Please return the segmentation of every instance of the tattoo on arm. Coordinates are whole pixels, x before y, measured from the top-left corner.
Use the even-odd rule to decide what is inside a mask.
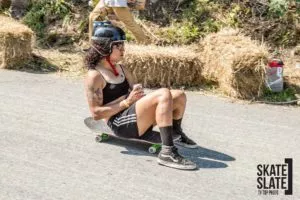
[[[103,100],[103,94],[101,89],[99,88],[97,88],[94,93],[95,93],[96,96],[98,100],[99,105],[100,104],[102,104]]]
[[[102,105],[103,101],[103,94],[101,89],[99,88],[95,88],[92,86],[88,86],[87,95],[87,97],[89,101],[94,102],[100,105]]]

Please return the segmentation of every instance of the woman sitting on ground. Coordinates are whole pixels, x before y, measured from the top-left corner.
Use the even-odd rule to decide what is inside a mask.
[[[166,88],[159,89],[145,96],[142,87],[133,87],[134,83],[133,76],[124,66],[117,64],[124,57],[124,42],[126,38],[124,31],[119,28],[114,26],[107,22],[97,24],[94,30],[91,46],[85,59],[86,65],[88,71],[85,83],[85,89],[90,110],[92,115],[95,120],[103,119],[117,136],[129,138],[140,138],[145,136],[152,129],[153,125],[158,125],[160,132],[162,143],[162,149],[158,156],[158,164],[180,169],[196,169],[195,163],[181,156],[174,145],[172,136],[173,132],[180,135],[180,138],[174,142],[188,148],[193,148],[197,147],[196,143],[187,137],[183,132],[181,128],[181,122],[184,114],[186,102],[186,95],[181,90],[170,90]]]

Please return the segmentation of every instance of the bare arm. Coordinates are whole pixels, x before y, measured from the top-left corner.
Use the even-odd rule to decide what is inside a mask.
[[[103,90],[102,92],[105,83],[103,79],[99,73],[95,71],[89,71],[87,77],[85,81],[85,87],[86,95],[91,114],[95,120],[103,119],[108,118],[121,111],[125,109],[126,108],[126,104],[122,101],[126,98],[123,96],[114,101],[109,103],[105,105],[103,105]]]
[[[123,69],[127,80],[130,86],[131,91],[134,91],[133,86],[133,85],[137,83],[136,79],[134,78],[132,74],[128,69],[123,66],[122,67]],[[130,99],[128,96],[128,100],[129,104],[131,104],[137,101],[144,96],[145,96],[144,91],[142,88],[136,88],[135,92],[136,98]],[[136,99],[133,101],[131,100]]]

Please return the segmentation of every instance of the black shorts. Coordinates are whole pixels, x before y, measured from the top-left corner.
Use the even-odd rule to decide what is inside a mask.
[[[110,118],[107,124],[117,136],[121,137],[130,138],[139,138],[137,122],[137,119],[135,106],[136,104],[134,103],[128,108],[116,114]],[[153,127],[151,126],[146,132],[144,135],[148,132],[151,131]]]

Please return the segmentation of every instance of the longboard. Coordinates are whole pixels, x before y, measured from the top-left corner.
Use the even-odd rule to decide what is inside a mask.
[[[95,138],[95,141],[100,143],[103,142],[107,141],[112,138],[115,138],[129,141],[136,142],[144,144],[148,146],[148,152],[152,154],[154,154],[160,151],[162,146],[160,136],[158,132],[155,136],[155,134],[151,137],[148,139],[130,138],[122,137],[115,135],[111,129],[107,125],[103,120],[95,120],[91,117],[87,117],[84,121],[85,125],[93,132],[97,134]]]

